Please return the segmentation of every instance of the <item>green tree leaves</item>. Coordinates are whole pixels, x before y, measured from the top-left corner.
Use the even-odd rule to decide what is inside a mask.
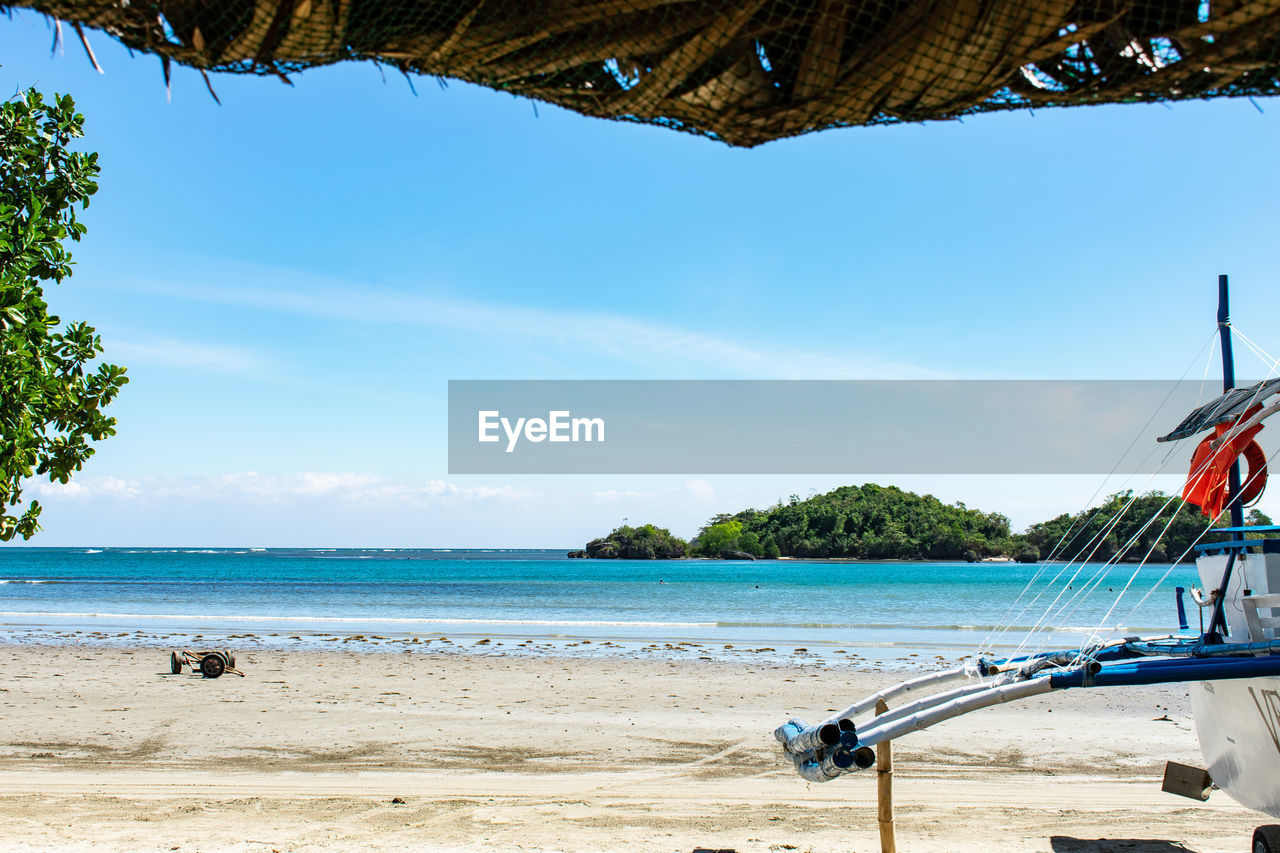
[[[935,498],[869,483],[860,487],[848,486],[802,500],[796,494],[765,511],[751,510],[713,517],[693,541],[697,553],[715,557],[725,548],[745,551],[757,556],[834,557],[873,559],[961,559],[968,550],[979,556],[1007,553],[1011,546],[1008,518],[996,513],[987,514],[958,505],[947,505]]]
[[[716,558],[725,550],[737,550],[768,559],[783,557],[815,558],[972,560],[1001,554],[1029,559],[1094,560],[1149,558],[1153,562],[1195,558],[1191,548],[1204,534],[1206,524],[1200,513],[1157,491],[1136,497],[1130,491],[1113,494],[1101,505],[1077,514],[1065,514],[1031,526],[1025,534],[1011,534],[1009,518],[999,513],[985,513],[959,503],[946,505],[934,497],[868,483],[861,486],[845,486],[801,501],[797,495],[766,510],[749,509],[735,514],[721,513],[710,518],[689,546],[690,555]],[[623,527],[588,545],[607,556],[653,556],[653,542],[670,540],[680,545],[658,556],[684,556],[683,541],[671,537],[667,530],[647,525],[640,528]],[[1270,518],[1255,508],[1247,517],[1248,524],[1271,524]]]
[[[739,548],[739,538],[743,531],[743,524],[735,519],[711,524],[701,531],[696,540],[697,552],[703,555],[715,557],[719,556],[722,550]]]
[[[668,529],[649,524],[633,527],[624,524],[613,531],[606,537],[593,540],[585,545],[588,557],[610,559],[678,559],[687,555],[687,542],[671,535]]]
[[[1153,561],[1192,560],[1196,555],[1190,550],[1204,533],[1207,523],[1197,510],[1158,491],[1135,497],[1130,490],[1111,495],[1102,505],[1074,514],[1065,514],[1031,526],[1023,538],[1038,549],[1041,556],[1064,560],[1108,560],[1119,555],[1120,559],[1139,559],[1151,551]],[[1225,526],[1230,522],[1224,518],[1215,526]]]
[[[43,294],[44,282],[60,282],[71,274],[72,259],[65,241],[79,241],[86,227],[76,219],[77,207],[84,209],[97,189],[97,154],[71,151],[70,142],[83,135],[83,116],[77,113],[71,96],[61,95],[48,102],[33,89],[0,104],[0,540],[29,539],[39,528],[40,504],[34,500],[22,508],[22,481],[38,475],[65,484],[94,452],[89,443],[115,434],[115,420],[101,413],[128,380],[123,367],[93,364],[103,349],[93,328],[84,323],[70,323],[59,331],[60,318],[49,313]]]

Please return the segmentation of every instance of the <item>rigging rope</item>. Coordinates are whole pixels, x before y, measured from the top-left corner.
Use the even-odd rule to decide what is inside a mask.
[[[1170,399],[1179,383],[1183,381],[1207,349],[1208,355],[1197,398],[1197,406],[1203,397],[1204,387],[1211,361],[1217,345],[1218,333],[1215,329],[1194,356],[1164,398],[1156,407],[1107,475],[1101,480],[1093,493],[1055,545],[1013,602],[975,649],[973,656],[980,657],[992,651],[996,643],[1011,630],[1016,623],[1033,608],[1046,592],[1042,590],[1018,610],[1019,605],[1053,563],[1058,556],[1075,543],[1080,534],[1086,532],[1096,517],[1104,510],[1103,506],[1096,507],[1087,519],[1081,520],[1138,441]],[[1050,590],[1074,564],[1074,559],[1065,563],[1046,587]],[[1076,552],[1077,556],[1092,545],[1091,556],[1098,550],[1093,540],[1106,533],[1101,532],[1090,539],[1083,548]],[[1136,467],[1138,471],[1159,451],[1155,446]],[[1157,468],[1157,473],[1166,465],[1172,452],[1172,447]],[[1131,473],[1120,484],[1121,492],[1132,478]],[[1120,519],[1118,515],[1110,522],[1111,526]],[[1036,629],[1033,628],[1019,649]],[[1073,534],[1079,522],[1081,528]]]
[[[1063,564],[1052,580],[1010,619],[1010,615],[1049,569],[1047,565],[1039,568],[997,626],[984,639],[978,650],[979,655],[992,649],[997,641],[1009,631],[1015,622],[1058,586],[1065,575],[1071,573],[1065,587],[1059,590],[1015,649],[1013,656],[1022,655],[1038,637],[1036,652],[1041,651],[1053,632],[1045,625],[1060,624],[1074,616],[1088,599],[1098,591],[1125,554],[1149,531],[1170,507],[1175,508],[1094,628],[1084,639],[1081,649],[1100,642],[1116,633],[1118,626],[1106,627],[1186,503],[1180,494],[1170,496],[1111,557],[1094,570],[1078,591],[1073,588],[1107,536],[1131,509],[1137,499],[1131,491],[1123,504],[1102,526],[1074,558]],[[1220,512],[1200,532],[1190,547],[1181,554],[1129,611],[1125,621],[1131,622],[1138,610],[1221,518]],[[1054,547],[1050,559],[1063,552],[1088,530],[1104,508],[1099,506],[1085,519],[1083,509]],[[1200,348],[1192,364],[1208,349],[1209,353],[1197,396],[1197,408],[1203,399],[1218,335],[1216,328],[1208,342]],[[1257,357],[1270,363],[1267,379],[1280,367],[1280,360],[1274,359],[1242,331],[1232,330]],[[1165,469],[1180,442],[1174,442],[1144,486]],[[1225,436],[1226,441],[1235,435],[1242,423],[1237,421]],[[1259,472],[1251,471],[1245,485],[1253,483]],[[1190,364],[1177,381],[1182,381],[1190,371]],[[1203,472],[1193,470],[1188,477],[1194,477]],[[1090,500],[1097,498],[1101,485]],[[1114,475],[1118,462],[1107,479]],[[1156,412],[1168,401],[1167,396]],[[1154,449],[1141,464],[1150,459]],[[1155,416],[1154,412],[1143,432]],[[1075,526],[1083,519],[1078,531]]]
[[[1194,549],[1195,545],[1211,530],[1215,527],[1223,514],[1229,511],[1230,501],[1213,518],[1192,544],[1153,585],[1150,589],[1129,612],[1126,621],[1131,621],[1138,607],[1148,599],[1181,561]],[[1136,580],[1139,572],[1149,559],[1151,551],[1149,550],[1131,574],[1125,585],[1095,629],[1095,635],[1100,634],[1125,595]],[[1263,381],[1269,380],[1280,366],[1280,361],[1274,360],[1243,333],[1233,327],[1233,332],[1257,355],[1265,361],[1270,360],[1271,365]],[[1230,429],[1221,437],[1228,442],[1239,433],[1244,425],[1244,418],[1239,418],[1232,424]],[[1241,492],[1265,471],[1265,467],[1256,471],[1251,470],[1245,483],[1241,484]],[[1161,533],[1162,538],[1186,501],[1178,496],[1179,506]],[[1249,409],[1255,402],[1262,389],[1260,382],[1248,404],[1242,405],[1245,410]],[[1194,469],[1188,476],[1189,481],[1200,475],[1203,471]],[[1280,450],[1280,448],[1268,457],[1268,464],[1272,461]],[[1202,470],[1212,462],[1210,457],[1201,464]],[[1171,498],[1160,511],[1161,513],[1175,498]],[[1111,635],[1115,634],[1115,628],[1111,628]],[[1158,536],[1155,542],[1161,541]]]
[[[1220,517],[1230,511],[1228,507],[1224,507],[1210,522],[1200,534],[1187,548],[1152,585],[1150,589],[1134,605],[1126,617],[1127,621],[1132,619],[1134,614],[1156,591],[1174,570],[1195,548],[1203,537],[1215,527]],[[1268,465],[1280,454],[1280,447],[1268,457]]]

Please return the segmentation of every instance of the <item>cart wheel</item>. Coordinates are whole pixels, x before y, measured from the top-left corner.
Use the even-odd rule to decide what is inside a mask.
[[[1257,827],[1253,835],[1253,844],[1252,849],[1254,853],[1280,853],[1280,826],[1274,825],[1265,825]]]
[[[202,675],[207,678],[218,678],[223,674],[226,668],[226,662],[219,653],[208,653],[201,659],[200,668]]]
[[[180,674],[182,669],[182,660],[176,651],[171,651],[170,662],[172,674]]]

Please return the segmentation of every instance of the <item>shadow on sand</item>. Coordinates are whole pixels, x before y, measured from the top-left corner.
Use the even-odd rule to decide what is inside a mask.
[[[1053,836],[1050,840],[1052,853],[1195,853],[1195,851],[1179,843],[1157,839],[1084,839],[1065,836]]]

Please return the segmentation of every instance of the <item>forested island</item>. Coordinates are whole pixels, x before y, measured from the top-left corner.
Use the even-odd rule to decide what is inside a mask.
[[[1137,497],[1130,490],[1114,494],[1098,506],[1033,524],[1023,533],[1011,533],[1009,519],[1003,514],[972,509],[962,503],[946,504],[934,497],[870,483],[860,486],[846,486],[802,500],[796,495],[765,510],[750,509],[712,517],[689,542],[651,524],[620,527],[569,556],[632,559],[667,559],[693,557],[738,559],[827,558],[878,560],[976,560],[1005,558],[1028,562],[1050,558],[1068,560],[1140,560],[1148,554],[1153,562],[1194,558],[1187,553],[1204,529],[1204,517],[1195,509],[1157,490]],[[1255,509],[1247,517],[1250,524],[1270,524],[1270,519]],[[1227,526],[1225,518],[1216,526]]]

